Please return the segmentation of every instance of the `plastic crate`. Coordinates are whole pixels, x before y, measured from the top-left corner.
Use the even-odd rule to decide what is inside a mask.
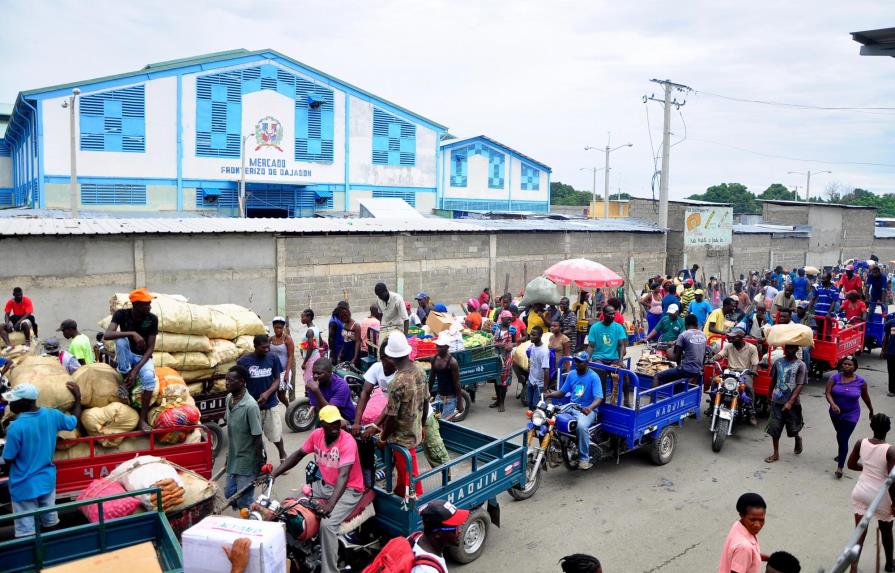
[[[437,352],[434,341],[414,337],[407,340],[411,350],[410,358],[414,360],[420,358],[435,356]]]

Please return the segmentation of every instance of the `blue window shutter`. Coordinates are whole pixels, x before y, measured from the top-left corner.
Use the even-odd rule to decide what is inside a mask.
[[[211,101],[208,99],[197,99],[196,105],[197,109],[197,113],[196,128],[197,132],[211,132]]]
[[[147,205],[147,189],[146,185],[131,184],[91,184],[83,183],[80,187],[81,203],[85,205]]]
[[[131,87],[83,96],[80,102],[80,150],[87,151],[133,152],[140,153],[145,152],[146,135],[145,128],[145,85]]]
[[[416,136],[416,129],[415,125],[374,107],[373,114],[373,147],[372,160],[373,164],[396,166],[415,166]]]
[[[383,190],[373,190],[372,197],[375,198],[395,198],[402,199],[410,205],[416,207],[416,192],[414,191],[397,189],[391,190]]]
[[[217,102],[226,102],[228,97],[228,93],[227,86],[218,84],[216,85],[212,85],[211,90],[211,100]]]

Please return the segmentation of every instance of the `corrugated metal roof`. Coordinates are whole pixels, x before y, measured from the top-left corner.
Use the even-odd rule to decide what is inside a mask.
[[[833,203],[810,202],[785,200],[772,200],[758,199],[759,202],[786,206],[802,206],[825,207],[830,207],[852,209],[877,209],[876,207],[857,205],[852,205]]]
[[[423,214],[410,205],[404,200],[396,198],[364,198],[359,200],[360,213],[362,218],[371,217],[379,219],[418,219],[423,218]]]
[[[875,227],[874,231],[875,235],[875,238],[882,239],[886,239],[895,238],[895,227]]]
[[[669,199],[669,203],[673,203],[698,206],[709,206],[730,207],[731,203],[725,203],[711,202],[689,199]],[[638,197],[631,196],[630,200],[643,200],[658,203],[658,200],[652,198]]]
[[[333,218],[251,219],[223,218],[199,218],[131,218],[127,219],[9,218],[0,219],[0,236],[9,237],[52,235],[118,235],[141,234],[204,234],[227,233],[312,234],[426,232],[492,232],[496,231],[519,232],[546,231],[595,232],[632,232],[661,233],[661,229],[651,222],[638,219],[616,219],[589,221],[559,221],[547,219],[511,220],[454,220],[436,217],[411,220],[363,218],[337,219]]]
[[[736,224],[732,226],[733,233],[738,234],[782,234],[794,236],[810,236],[812,227],[804,225],[791,226],[762,223],[756,224]]]

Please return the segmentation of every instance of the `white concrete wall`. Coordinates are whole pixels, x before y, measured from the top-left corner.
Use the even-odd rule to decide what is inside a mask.
[[[146,145],[144,153],[90,151],[81,151],[78,144],[77,159],[79,176],[114,177],[176,178],[176,77],[166,77],[153,80],[143,81],[106,90],[82,91],[81,96],[117,90],[142,84],[145,85]],[[48,176],[68,175],[70,171],[70,110],[61,106],[69,96],[40,100],[44,138],[44,174]],[[80,131],[79,118],[76,113],[76,133]]]
[[[413,187],[436,187],[436,150],[437,132],[416,123],[416,165],[412,167],[373,165],[372,161],[373,123],[373,103],[351,96],[349,112],[350,120],[350,180],[352,184],[360,184],[382,186]]]
[[[13,187],[12,174],[12,164],[11,157],[0,156],[0,189],[8,189]]]
[[[305,184],[310,183],[344,183],[344,173],[345,93],[327,84],[334,93],[334,146],[332,162],[296,162],[294,154],[295,122],[294,100],[278,92],[266,89],[243,96],[242,109],[242,135],[254,134],[256,123],[265,116],[271,116],[280,121],[284,128],[284,136],[281,146],[281,152],[269,147],[263,147],[256,151],[255,138],[251,135],[245,145],[247,168],[252,158],[280,159],[285,161],[286,171],[278,169],[260,175],[247,170],[246,180],[256,182]],[[196,156],[196,77],[228,71],[269,64],[282,69],[293,75],[314,81],[291,69],[270,61],[259,60],[250,64],[195,74],[184,75],[182,80],[183,142],[183,178],[239,181],[240,176],[236,170],[241,166],[240,158],[212,158]]]

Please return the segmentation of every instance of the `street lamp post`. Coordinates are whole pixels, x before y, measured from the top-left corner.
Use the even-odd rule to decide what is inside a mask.
[[[591,167],[585,167],[578,170],[581,171],[593,171],[592,201],[591,218],[596,218],[595,215],[596,193],[596,172],[605,168]]]
[[[70,194],[71,216],[73,219],[78,217],[80,200],[77,183],[77,148],[76,117],[77,99],[80,93],[79,88],[74,88],[71,96],[68,101],[63,101],[62,108],[68,107],[70,112]]]
[[[806,172],[801,172],[791,171],[787,174],[797,174],[806,176],[806,202],[810,201],[810,184],[812,175],[827,174],[831,174],[832,172],[827,170],[823,171],[815,172],[809,170]]]
[[[604,218],[608,218],[609,204],[609,171],[610,173],[609,159],[610,153],[624,147],[632,147],[634,143],[629,143],[612,148],[611,149],[608,140],[606,147],[603,149],[605,153],[604,190]],[[589,146],[585,146],[585,150],[598,150],[599,148]]]
[[[247,205],[245,187],[246,182],[245,173],[245,145],[249,138],[252,134],[242,136],[240,180],[238,201],[239,217],[241,218],[245,218]]]

